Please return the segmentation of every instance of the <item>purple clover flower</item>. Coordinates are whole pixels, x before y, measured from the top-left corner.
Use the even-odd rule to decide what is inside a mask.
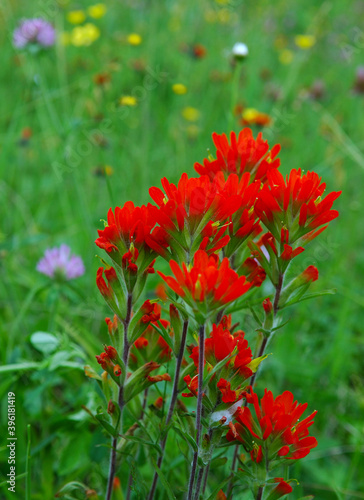
[[[50,23],[41,18],[34,18],[32,19],[24,19],[18,28],[13,32],[13,43],[16,48],[20,49],[25,47],[29,44],[34,44],[46,48],[55,44],[55,29]]]
[[[85,271],[85,268],[81,257],[75,255],[71,255],[71,249],[67,245],[63,244],[59,247],[50,248],[46,250],[43,258],[38,263],[36,267],[38,271],[52,278],[60,278],[70,280],[83,275]]]

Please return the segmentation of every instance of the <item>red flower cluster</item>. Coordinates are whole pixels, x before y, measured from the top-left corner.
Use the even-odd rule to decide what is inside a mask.
[[[118,377],[121,375],[121,369],[119,364],[120,360],[118,354],[116,350],[113,346],[105,346],[104,351],[100,355],[96,355],[96,359],[103,369],[112,375],[112,374]]]
[[[222,171],[227,176],[234,172],[240,177],[246,172],[250,172],[252,179],[261,179],[264,183],[268,172],[278,168],[280,164],[280,160],[276,158],[280,150],[280,145],[275,145],[269,152],[269,146],[267,142],[263,140],[261,132],[255,141],[251,129],[245,127],[239,134],[237,139],[235,132],[231,132],[230,139],[230,145],[226,134],[219,135],[215,133],[211,136],[216,147],[216,160],[205,159],[203,165],[195,162],[195,170],[201,175],[208,175],[212,180],[218,172]]]
[[[189,178],[184,172],[177,186],[169,182],[166,178],[161,179],[164,191],[154,186],[148,191],[158,207],[150,206],[150,211],[162,230],[169,234],[168,242],[172,247],[177,246],[182,247],[185,252],[189,252],[193,247],[196,251],[199,247],[214,252],[226,245],[229,240],[229,235],[224,235],[226,228],[220,226],[240,208],[242,203],[242,197],[238,190],[238,178],[225,180],[223,175],[218,175],[211,181],[206,175],[199,178]]]
[[[313,419],[317,412],[314,412],[303,420],[299,421],[308,404],[299,404],[295,401],[291,392],[286,391],[274,399],[272,392],[266,389],[260,404],[258,397],[250,386],[250,393],[244,393],[248,403],[254,406],[255,418],[254,418],[249,407],[238,408],[234,416],[236,423],[232,425],[227,435],[229,441],[238,440],[248,447],[252,445],[252,441],[261,448],[256,455],[257,462],[262,460],[263,449],[268,445],[268,460],[276,458],[297,459],[305,457],[311,449],[317,446],[317,440],[309,434],[308,428],[313,424]],[[274,442],[270,451],[269,447]]]
[[[156,303],[153,304],[147,301],[143,305],[144,311],[147,313],[142,316],[141,321],[149,323],[142,335],[135,341],[131,349],[130,356],[131,363],[135,368],[138,364],[138,358],[141,358],[145,362],[151,359],[155,359],[159,361],[165,361],[170,359],[172,351],[167,342],[158,333],[154,327],[161,328],[161,325],[173,337],[173,332],[170,325],[170,322],[162,318],[161,317],[161,306]]]
[[[115,207],[115,214],[110,207],[107,217],[107,226],[102,230],[98,230],[99,237],[96,241],[97,246],[107,251],[112,259],[120,265],[123,257],[124,267],[127,262],[136,266],[136,262],[140,254],[140,258],[138,262],[143,262],[145,266],[149,265],[155,253],[161,254],[165,254],[165,249],[168,245],[166,241],[164,232],[160,227],[156,227],[156,221],[150,210],[151,205],[138,207],[134,206],[133,202],[129,201],[122,207]],[[136,248],[137,252],[129,253],[131,245]]]
[[[327,228],[327,223],[336,218],[339,213],[335,210],[331,210],[334,201],[340,196],[341,192],[331,192],[321,201],[321,197],[325,190],[326,184],[321,182],[321,178],[313,172],[302,173],[301,169],[293,169],[285,181],[283,176],[278,170],[270,170],[267,175],[267,182],[260,191],[258,199],[255,205],[255,211],[259,218],[274,236],[278,240],[282,238],[281,233],[282,228],[289,231],[289,243],[293,243],[299,238],[305,236],[305,241],[311,240]],[[324,224],[325,226],[315,232],[315,230]]]
[[[245,293],[251,288],[252,284],[246,280],[245,276],[239,277],[237,273],[231,269],[229,260],[225,257],[220,264],[217,254],[209,256],[206,252],[200,250],[195,253],[193,266],[189,270],[184,262],[181,267],[173,259],[170,263],[171,270],[176,277],[167,276],[158,271],[158,273],[171,288],[188,304],[193,308],[197,307],[202,314],[208,315],[214,310],[236,299]]]
[[[225,328],[228,319],[225,316],[223,320],[218,326],[215,323],[209,337],[205,339],[205,361],[210,365],[209,369],[215,366],[221,361],[233,354],[236,349],[236,355],[227,361],[225,366],[217,373],[218,380],[217,387],[222,395],[222,401],[225,403],[233,403],[242,397],[241,395],[243,382],[254,373],[249,366],[252,360],[252,353],[247,341],[244,337],[244,332],[239,331],[232,335],[229,330]],[[194,347],[190,356],[194,363],[197,370],[198,368],[199,346]],[[192,393],[184,396],[191,397],[195,391],[191,390],[191,380],[189,376],[184,379]],[[196,385],[198,375],[196,378]],[[192,390],[194,386],[192,383]]]

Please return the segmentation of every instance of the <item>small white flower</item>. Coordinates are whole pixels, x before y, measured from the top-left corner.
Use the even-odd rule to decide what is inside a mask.
[[[235,58],[238,59],[243,59],[247,57],[249,52],[248,49],[247,45],[241,42],[236,42],[238,43],[235,43],[232,49],[232,53]]]

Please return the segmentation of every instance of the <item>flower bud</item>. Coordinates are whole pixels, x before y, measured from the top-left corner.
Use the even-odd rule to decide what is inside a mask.
[[[114,366],[113,372],[115,376],[119,377],[121,374],[121,369],[120,364],[119,366],[118,364]]]
[[[300,288],[300,296],[307,290],[311,283],[318,280],[319,273],[316,267],[311,265],[298,276],[291,281],[282,291],[281,296],[279,302],[279,307],[283,307],[292,297]]]
[[[111,400],[109,400],[107,409],[107,413],[111,415],[115,412],[115,405],[113,401]]]
[[[270,298],[265,298],[262,304],[265,312],[265,318],[263,326],[265,330],[269,331],[272,329],[274,317],[273,305],[272,304]]]
[[[248,55],[249,51],[247,45],[241,42],[236,42],[238,43],[235,43],[232,49],[232,54],[235,60],[240,61],[244,60]]]
[[[271,491],[271,492],[267,498],[267,500],[277,500],[282,497],[292,492],[293,490],[292,486],[288,483],[282,478],[275,478],[274,481],[279,484]]]
[[[116,360],[118,356],[118,354],[116,350],[113,346],[106,346],[105,345],[104,350],[108,357],[112,360]]]
[[[174,334],[174,352],[177,356],[178,354],[180,349],[182,337],[183,327],[183,323],[179,313],[178,310],[174,304],[170,304],[170,318],[171,324]]]

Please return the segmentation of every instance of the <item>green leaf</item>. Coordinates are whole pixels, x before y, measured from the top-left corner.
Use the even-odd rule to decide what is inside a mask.
[[[13,372],[25,370],[30,370],[40,368],[43,366],[41,363],[31,362],[22,362],[24,363],[20,363],[5,365],[0,367],[0,373]]]
[[[337,293],[336,289],[330,289],[319,292],[318,292],[307,294],[302,297],[294,298],[289,301],[279,308],[283,309],[294,304],[307,300],[318,297],[328,295],[334,295]]]
[[[95,413],[95,417],[108,433],[113,437],[117,437],[118,435],[118,430],[111,425],[110,422],[110,418],[108,414],[103,411],[101,407],[98,407],[96,415]]]
[[[82,483],[76,481],[72,481],[63,486],[55,495],[56,498],[62,497],[69,493],[74,491],[77,490],[81,490],[85,492],[88,488],[87,486]]]
[[[143,445],[154,449],[156,450],[158,454],[162,454],[162,450],[160,446],[159,445],[155,443],[150,441],[146,441],[141,438],[135,436],[124,434],[123,437],[125,440],[129,440]]]
[[[207,499],[208,500],[216,500],[216,497],[219,491],[229,482],[230,478],[229,476],[228,478],[224,479],[225,480],[221,483],[219,485]]]
[[[182,432],[184,431],[175,425],[172,426],[172,427],[191,447],[194,452],[198,450],[197,444],[195,440],[186,432]]]
[[[59,340],[52,334],[45,332],[36,332],[31,335],[30,341],[34,348],[45,355],[50,354],[56,350],[59,345]]]
[[[169,499],[170,500],[176,500],[176,498],[172,490],[171,486],[162,472],[158,466],[153,456],[150,457],[153,466],[159,477],[167,495]]]

